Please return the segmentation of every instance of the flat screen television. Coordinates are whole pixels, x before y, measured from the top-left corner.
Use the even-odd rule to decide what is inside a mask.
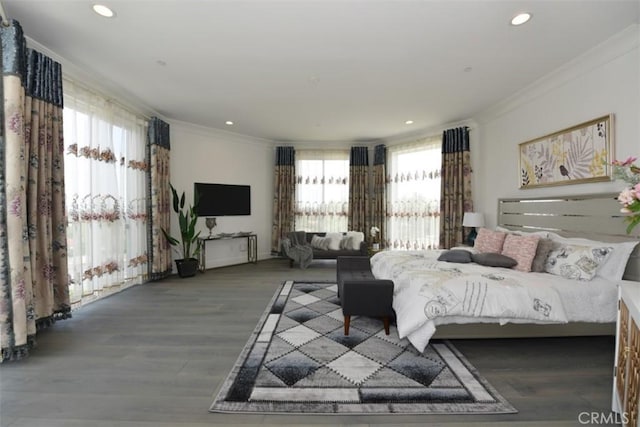
[[[209,183],[194,183],[194,196],[199,195],[198,215],[203,217],[230,216],[251,215],[251,206],[250,185],[236,185]]]

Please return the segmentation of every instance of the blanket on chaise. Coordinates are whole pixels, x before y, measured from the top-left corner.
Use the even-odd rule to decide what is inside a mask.
[[[302,231],[296,231],[288,234],[288,237],[282,240],[282,249],[287,256],[295,262],[299,262],[300,268],[307,268],[313,260],[313,250],[306,240],[306,232]]]

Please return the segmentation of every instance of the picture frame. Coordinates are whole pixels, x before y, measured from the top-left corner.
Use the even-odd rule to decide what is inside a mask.
[[[613,115],[609,114],[551,134],[528,141],[519,144],[519,188],[524,189],[595,182],[611,180],[612,170],[611,163],[613,156],[612,150],[613,144]]]

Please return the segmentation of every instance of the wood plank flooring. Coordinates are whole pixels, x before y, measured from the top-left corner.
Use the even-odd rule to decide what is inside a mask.
[[[320,416],[215,414],[207,412],[213,396],[227,375],[277,287],[283,280],[335,280],[335,261],[316,261],[306,270],[290,269],[286,260],[274,259],[251,264],[213,269],[189,279],[171,278],[134,287],[75,311],[72,319],[59,322],[37,336],[38,345],[27,360],[0,365],[0,425],[4,427],[182,427],[272,425],[321,426],[332,425],[383,426],[436,425],[457,426],[580,426],[580,412],[610,413],[614,346],[614,337],[481,340],[455,340],[454,344],[492,385],[519,410],[518,414],[499,415],[369,416]]]

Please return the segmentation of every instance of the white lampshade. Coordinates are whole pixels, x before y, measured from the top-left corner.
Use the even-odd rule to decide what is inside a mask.
[[[463,227],[480,227],[484,226],[484,216],[482,213],[472,212],[465,212],[463,219]]]

